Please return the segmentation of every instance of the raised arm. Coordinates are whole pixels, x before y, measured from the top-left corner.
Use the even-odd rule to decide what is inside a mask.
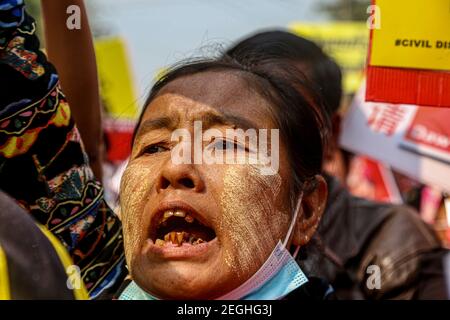
[[[41,0],[45,26],[46,48],[49,59],[55,66],[58,71],[62,88],[71,107],[72,113],[84,143],[86,152],[89,158],[90,165],[97,179],[102,182],[102,146],[101,111],[95,54],[91,33],[83,0]],[[75,28],[70,29],[66,26],[69,16],[66,9],[73,5],[80,10],[79,14],[80,29]]]
[[[25,13],[23,0],[0,0],[0,188],[14,198],[61,241],[70,254],[74,262],[80,267],[82,276],[91,297],[96,297],[106,288],[118,281],[124,271],[123,245],[120,221],[103,201],[103,187],[94,177],[67,101],[59,85],[59,79],[55,69],[39,49],[39,42],[35,32],[35,22]]]

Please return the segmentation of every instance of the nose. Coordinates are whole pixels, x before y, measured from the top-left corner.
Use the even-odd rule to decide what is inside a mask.
[[[198,166],[191,164],[173,164],[171,160],[168,160],[161,172],[156,185],[157,191],[158,193],[171,188],[176,189],[190,190],[196,192],[200,192],[204,189],[205,185],[203,180],[198,170]]]

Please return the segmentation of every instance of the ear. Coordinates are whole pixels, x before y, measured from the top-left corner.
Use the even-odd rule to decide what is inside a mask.
[[[325,209],[328,193],[327,184],[324,178],[320,175],[316,175],[315,178],[316,187],[311,191],[303,195],[303,199],[301,204],[301,208],[297,218],[297,222],[294,229],[294,233],[292,241],[292,244],[299,246],[303,246],[308,243],[314,234],[318,226]]]

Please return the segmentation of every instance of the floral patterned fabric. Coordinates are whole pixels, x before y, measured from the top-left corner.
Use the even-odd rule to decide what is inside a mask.
[[[25,12],[23,0],[0,0],[0,188],[11,196],[37,220],[55,235],[67,249],[75,264],[80,267],[83,279],[91,297],[96,298],[106,289],[111,287],[121,280],[125,273],[125,266],[121,222],[104,201],[104,191],[100,182],[95,179],[68,104],[60,87],[56,70],[47,60],[45,54],[39,50],[39,41],[35,33],[36,28],[34,20]]]

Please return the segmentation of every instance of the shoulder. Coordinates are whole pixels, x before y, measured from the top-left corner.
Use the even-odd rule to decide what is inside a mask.
[[[29,214],[7,195],[0,191],[0,293],[7,294],[4,298],[13,299],[61,299],[88,298],[84,288],[80,282],[80,289],[71,290],[67,285],[68,278],[66,271],[71,264],[70,258],[63,247],[52,235],[40,228]]]
[[[390,206],[385,209],[389,214],[373,235],[370,242],[367,247],[366,254],[367,258],[371,256],[384,257],[380,262],[383,266],[388,267],[406,260],[424,252],[440,248],[441,244],[436,234],[432,228],[423,221],[415,210],[406,206]]]
[[[405,249],[416,250],[426,250],[440,246],[440,242],[432,228],[422,221],[417,211],[410,207],[403,205],[396,205],[376,202],[356,197],[352,195],[335,181],[329,181],[330,190],[330,198],[322,221],[324,225],[318,230],[324,239],[334,238],[339,234],[341,238],[344,230],[346,235],[345,248],[353,248],[354,254],[358,254],[366,248],[371,248],[386,252],[396,252],[400,256]]]
[[[361,282],[365,284],[371,273],[367,271],[370,266],[375,266],[380,276],[382,286],[380,290],[376,291],[370,290],[366,293],[370,295],[381,296],[388,296],[395,291],[401,295],[406,295],[405,298],[411,298],[414,293],[414,288],[418,286],[418,282],[428,280],[421,276],[421,270],[425,260],[433,259],[435,262],[427,261],[441,268],[441,258],[445,252],[442,247],[438,237],[432,228],[422,221],[420,217],[416,211],[406,206],[391,206],[386,209],[389,211],[389,216],[379,227],[373,235],[362,253],[357,275]]]

